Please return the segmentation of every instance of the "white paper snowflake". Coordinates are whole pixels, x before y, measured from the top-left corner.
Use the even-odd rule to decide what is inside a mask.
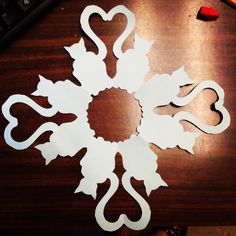
[[[32,95],[47,97],[52,108],[45,108],[40,106],[27,96],[23,95],[13,95],[2,105],[2,111],[9,123],[5,130],[4,136],[7,143],[15,149],[27,149],[42,134],[47,131],[52,131],[49,142],[35,146],[41,152],[47,164],[58,156],[73,156],[83,148],[87,147],[87,152],[81,161],[83,178],[75,192],[82,192],[95,198],[98,184],[110,179],[110,186],[108,191],[97,205],[95,212],[96,219],[101,228],[108,231],[114,231],[120,228],[123,224],[134,230],[140,230],[146,227],[150,219],[151,212],[148,203],[135,190],[131,184],[131,177],[144,182],[147,195],[161,186],[168,186],[157,172],[157,157],[150,148],[148,144],[153,143],[162,149],[178,147],[192,153],[197,133],[185,131],[180,121],[184,120],[191,123],[206,133],[216,134],[225,130],[230,125],[230,117],[223,105],[224,101],[224,90],[213,81],[204,81],[199,84],[185,97],[178,97],[181,86],[193,84],[183,67],[170,74],[155,75],[145,83],[144,78],[150,69],[147,55],[153,43],[142,39],[135,33],[134,48],[123,53],[121,47],[124,41],[133,30],[135,25],[135,16],[125,6],[118,6],[112,9],[109,13],[105,13],[99,6],[87,6],[81,16],[81,26],[84,31],[94,42],[98,48],[98,54],[86,50],[83,38],[76,44],[65,48],[74,60],[73,67],[73,75],[80,81],[81,87],[67,80],[54,83],[41,76],[37,89]],[[128,94],[132,92],[142,107],[142,115],[141,124],[137,129],[138,133],[133,135],[124,141],[116,142],[105,141],[102,137],[95,138],[95,132],[91,129],[87,116],[88,105],[93,100],[92,95],[96,95],[103,90],[113,88],[126,89]],[[12,130],[18,125],[17,119],[10,114],[10,107],[16,103],[23,103],[28,105],[43,116],[50,117],[58,113],[71,113],[77,116],[76,120],[60,125],[50,122],[45,123],[39,127],[33,135],[23,142],[16,142],[11,135]],[[122,13],[127,17],[127,27],[114,44],[113,51],[117,59],[117,73],[112,80],[107,74],[105,64],[103,60],[106,56],[107,50],[105,45],[91,29],[89,23],[89,17],[94,13],[98,13],[105,21],[111,20],[115,14]],[[178,106],[188,105],[203,89],[213,89],[219,97],[214,108],[222,115],[222,119],[218,125],[214,126],[203,124],[189,113],[181,111],[172,116],[168,115],[158,115],[153,112],[154,108],[167,105],[171,103]],[[130,220],[125,214],[121,214],[117,222],[109,222],[104,215],[104,210],[107,203],[119,187],[119,180],[114,172],[115,164],[115,156],[118,151],[122,156],[123,164],[126,171],[122,178],[122,184],[127,192],[137,201],[141,209],[141,218],[135,222]]]

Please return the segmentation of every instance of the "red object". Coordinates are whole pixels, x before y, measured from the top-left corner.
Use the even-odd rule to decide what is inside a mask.
[[[210,7],[202,6],[199,11],[198,14],[197,18],[199,19],[206,20],[216,20],[219,16],[220,15],[218,11],[215,9]]]

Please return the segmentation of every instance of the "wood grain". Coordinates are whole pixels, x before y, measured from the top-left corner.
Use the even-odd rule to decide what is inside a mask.
[[[236,17],[235,10],[221,1],[196,1],[147,0],[137,1],[82,1],[70,0],[62,1],[49,11],[0,54],[0,71],[1,89],[0,104],[2,105],[10,95],[18,93],[29,95],[34,91],[38,82],[38,73],[54,81],[69,79],[75,83],[80,84],[72,75],[72,61],[62,47],[71,45],[84,36],[88,50],[97,51],[96,47],[79,28],[79,16],[86,5],[97,4],[107,11],[119,4],[123,4],[136,14],[136,32],[143,38],[156,41],[149,54],[151,70],[146,79],[155,73],[170,73],[183,65],[194,81],[199,82],[203,80],[212,79],[225,89],[225,104],[231,115],[232,121],[230,126],[224,133],[217,135],[202,134],[197,140],[193,156],[177,148],[169,150],[161,150],[153,145],[152,148],[158,156],[158,171],[170,187],[161,188],[153,192],[147,200],[152,210],[152,217],[147,229],[139,232],[132,231],[124,227],[116,232],[115,235],[143,235],[150,229],[158,225],[236,225],[236,134],[235,130],[236,102]],[[35,144],[26,150],[18,151],[6,145],[3,135],[7,122],[0,113],[0,229],[22,230],[24,233],[37,231],[45,234],[55,232],[83,235],[106,235],[95,222],[94,211],[97,203],[108,189],[109,182],[99,185],[97,201],[83,194],[72,194],[82,179],[80,161],[87,149],[82,150],[72,158],[58,158],[46,167],[40,153],[33,147],[38,143],[46,142],[50,134],[40,137]],[[99,16],[94,15],[91,20],[93,29],[104,41],[110,51],[105,60],[109,75],[114,76],[116,60],[111,51],[113,43],[124,28],[126,23],[125,17],[119,15],[115,16],[112,22],[104,23]],[[20,124],[12,134],[18,140],[24,140],[41,124],[47,120],[38,115],[27,106],[15,105],[11,111],[19,118]],[[115,220],[123,211],[132,219],[138,219],[140,215],[138,206],[121,187],[106,207],[105,215],[111,220]],[[216,124],[219,120],[218,114],[208,108],[217,99],[212,91],[204,91],[191,105],[183,108],[210,124]],[[201,5],[213,6],[222,13],[217,21],[205,22],[196,19],[197,12]],[[120,179],[124,172],[121,155],[117,154],[115,171]],[[59,124],[75,119],[73,115],[58,115],[51,119]],[[173,114],[178,109],[169,106],[156,110],[162,114]],[[134,187],[145,197],[143,183],[133,180]],[[132,46],[133,34],[123,44],[123,51]],[[92,116],[102,127],[103,121],[102,116],[97,116],[94,112]],[[49,105],[45,99],[34,98],[35,101],[44,106]],[[122,98],[109,98],[114,110],[117,104],[110,99],[117,99],[118,103]],[[137,113],[130,111],[131,120],[137,118]],[[99,101],[95,109],[102,109],[103,102]],[[119,120],[111,120],[114,130]],[[191,90],[191,86],[183,90],[183,94]],[[196,130],[191,126],[185,124],[187,129]],[[128,122],[127,129],[134,123]],[[122,109],[125,116],[126,109]]]

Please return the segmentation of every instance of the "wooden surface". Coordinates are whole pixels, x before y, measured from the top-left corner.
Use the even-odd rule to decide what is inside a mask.
[[[177,1],[168,0],[116,1],[82,1],[70,0],[62,1],[49,11],[0,54],[0,73],[1,87],[0,104],[2,105],[10,95],[18,93],[29,95],[34,91],[38,82],[38,73],[54,81],[69,79],[75,83],[79,84],[72,75],[72,61],[63,48],[77,42],[81,36],[86,37],[86,46],[96,53],[96,47],[79,28],[80,14],[86,5],[97,4],[107,11],[116,5],[123,4],[133,11],[137,19],[135,31],[143,38],[156,41],[153,46],[149,55],[151,68],[148,79],[153,73],[170,73],[183,65],[193,80],[197,83],[203,80],[213,79],[225,89],[225,105],[232,117],[231,126],[223,133],[218,135],[201,134],[197,140],[193,156],[178,148],[164,150],[151,146],[158,156],[158,171],[170,187],[153,191],[147,200],[152,210],[151,220],[146,230],[138,232],[134,232],[124,227],[114,234],[129,235],[143,235],[151,228],[158,225],[236,225],[236,134],[235,130],[236,100],[236,11],[221,1],[212,0],[206,1],[189,0]],[[109,182],[99,185],[97,199],[82,194],[73,194],[82,177],[80,161],[87,150],[82,150],[72,158],[58,158],[46,167],[39,151],[33,148],[36,144],[45,142],[50,134],[43,135],[28,150],[18,151],[6,145],[3,135],[7,122],[1,113],[0,135],[0,229],[40,230],[44,232],[58,231],[63,232],[74,232],[78,235],[105,235],[95,221],[94,212],[96,205],[108,189]],[[126,23],[125,17],[117,15],[112,22],[105,23],[97,16],[92,17],[91,23],[95,32],[104,40],[110,51],[105,61],[110,75],[114,75],[116,60],[111,51],[114,41],[124,28]],[[27,106],[18,104],[13,107],[12,113],[19,118],[19,125],[12,133],[17,140],[24,140],[41,124],[48,120],[41,117]],[[105,213],[106,217],[111,220],[116,220],[120,213],[127,213],[130,218],[136,221],[140,216],[139,207],[120,185],[118,192],[108,204]],[[199,95],[189,106],[183,108],[210,124],[216,124],[220,119],[217,113],[208,108],[216,99],[215,93],[208,90]],[[99,110],[103,108],[104,102],[111,105],[111,109],[116,110],[118,101],[128,101],[121,93],[115,100],[108,93],[107,97],[100,97],[90,112],[91,122],[103,133],[103,116]],[[112,127],[110,139],[135,130],[134,120],[139,115],[134,109],[129,114],[129,120],[126,124],[127,130],[122,131],[118,123],[123,121],[106,119],[108,126]],[[202,4],[217,8],[221,14],[217,21],[205,22],[196,19],[197,12]],[[58,114],[50,119],[59,124],[75,119],[74,115],[62,115]],[[124,172],[121,156],[117,153],[115,173],[121,178]],[[178,109],[167,106],[156,111],[161,114],[173,114]],[[132,181],[138,192],[145,196],[143,182]],[[132,45],[132,34],[126,41],[122,49],[125,50]],[[34,98],[35,101],[44,106],[48,105],[46,99]],[[124,105],[120,109],[123,114],[128,115]],[[183,124],[190,130],[197,130],[190,125]],[[183,90],[183,94],[191,90],[191,86]],[[134,105],[131,99],[128,105]]]

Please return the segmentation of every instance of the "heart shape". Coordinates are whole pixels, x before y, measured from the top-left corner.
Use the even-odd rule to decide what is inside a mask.
[[[53,131],[58,128],[57,124],[50,122],[45,123],[38,128],[29,138],[24,141],[20,142],[16,141],[12,138],[11,133],[14,128],[18,126],[18,119],[15,117],[11,115],[10,110],[12,106],[13,105],[17,103],[23,103],[29,106],[39,113],[40,114],[47,117],[51,117],[57,113],[57,111],[54,107],[48,108],[44,108],[40,106],[31,99],[24,95],[17,94],[10,96],[7,101],[3,104],[2,108],[2,112],[5,117],[9,122],[4,132],[4,137],[7,144],[12,147],[18,150],[26,149],[27,148],[42,134],[47,131]]]
[[[117,190],[119,186],[119,180],[117,176],[112,172],[110,176],[108,177],[111,183],[109,188],[107,192],[97,205],[95,212],[95,217],[100,227],[107,231],[111,232],[116,230],[125,225],[129,228],[135,230],[141,230],[145,228],[150,220],[151,215],[151,211],[149,206],[148,204],[144,199],[144,198],[139,195],[132,186],[131,183],[131,178],[132,176],[127,172],[126,171],[122,177],[122,184],[127,192],[137,201],[140,207],[141,211],[141,218],[137,221],[131,221],[126,214],[121,214],[116,222],[111,222],[107,221],[104,215],[104,210],[107,203]]]
[[[127,24],[125,29],[115,42],[113,46],[113,50],[114,54],[117,58],[120,58],[123,54],[121,48],[124,41],[129,35],[133,30],[135,26],[135,16],[130,10],[125,7],[121,5],[119,5],[113,8],[107,13],[101,8],[97,6],[93,5],[89,6],[87,6],[82,13],[81,16],[80,20],[81,26],[83,30],[94,42],[98,48],[98,54],[97,56],[102,60],[106,57],[107,53],[107,49],[105,45],[101,39],[97,36],[91,28],[89,23],[89,19],[91,15],[95,13],[100,15],[103,20],[106,21],[111,21],[115,15],[120,13],[125,15],[127,19]]]
[[[206,133],[211,134],[218,134],[224,131],[230,124],[230,116],[227,110],[224,106],[224,91],[216,82],[209,80],[205,80],[207,81],[203,81],[194,88],[189,94],[184,97],[176,97],[172,100],[173,104],[177,105],[178,106],[183,106],[188,104],[201,92],[206,89],[209,89],[214,90],[217,95],[218,99],[214,104],[215,110],[221,114],[222,118],[219,124],[215,125],[216,126],[208,125],[203,123],[192,115],[190,113],[182,111],[177,113],[173,116],[174,119],[179,122],[183,120],[187,121],[191,123],[199,129]]]

